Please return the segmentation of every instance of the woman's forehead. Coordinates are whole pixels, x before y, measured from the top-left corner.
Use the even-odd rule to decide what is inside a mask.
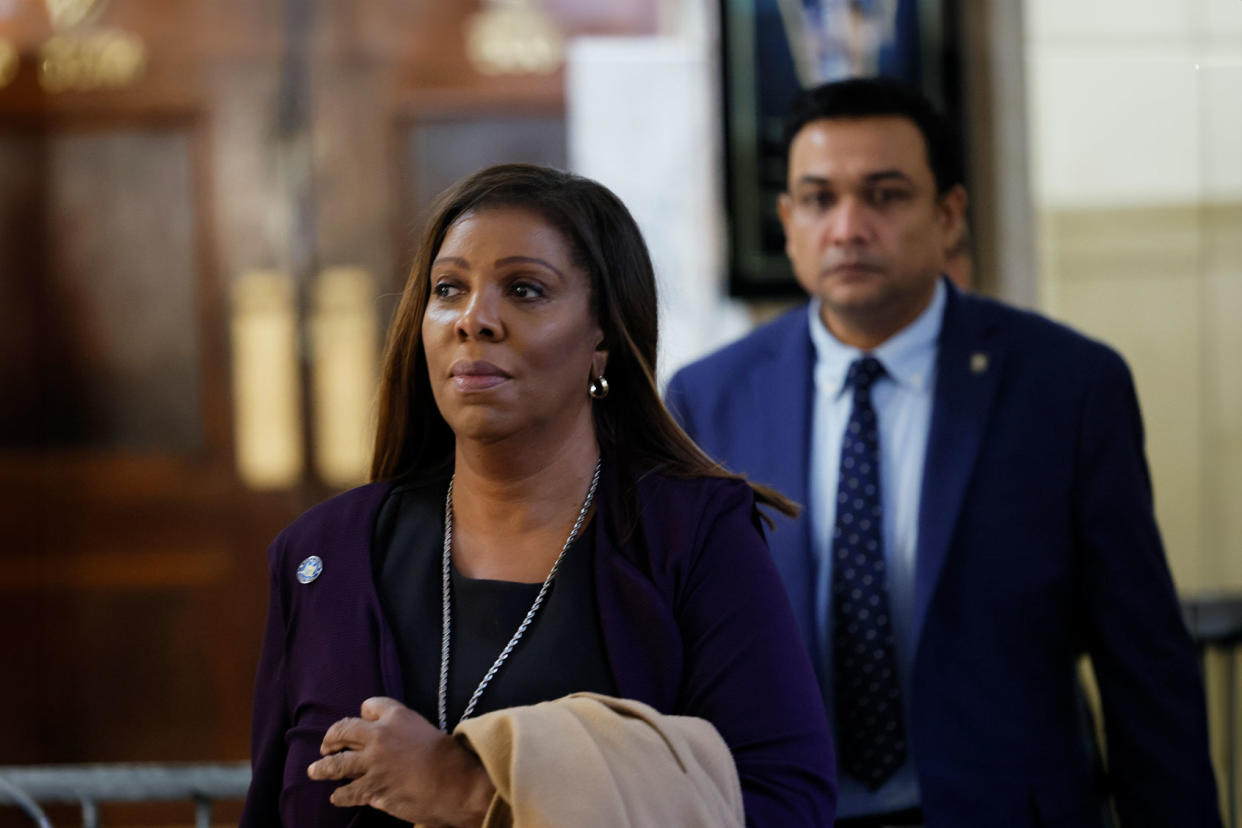
[[[467,210],[455,218],[447,227],[438,252],[465,245],[526,245],[558,250],[566,259],[571,256],[571,246],[561,229],[542,212],[532,207],[500,204],[496,205],[485,205]]]
[[[442,241],[432,258],[433,264],[447,257],[466,258],[472,267],[478,267],[511,257],[533,257],[547,260],[566,273],[573,271],[593,294],[596,290],[592,270],[584,254],[562,228],[542,211],[534,206],[507,204],[489,204],[471,208],[455,218],[447,227]]]

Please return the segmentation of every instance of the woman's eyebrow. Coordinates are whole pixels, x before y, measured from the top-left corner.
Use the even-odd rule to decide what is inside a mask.
[[[565,279],[564,274],[556,267],[547,261],[537,257],[523,256],[510,256],[497,259],[494,263],[494,267],[501,267],[509,264],[518,263],[532,263],[540,265],[551,271],[562,279]]]
[[[444,256],[438,257],[432,262],[432,267],[444,264],[451,264],[468,269],[469,263],[464,258],[452,256]]]

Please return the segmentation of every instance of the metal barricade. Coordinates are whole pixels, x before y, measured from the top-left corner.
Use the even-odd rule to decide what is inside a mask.
[[[1198,648],[1204,675],[1210,709],[1221,711],[1223,721],[1213,722],[1213,732],[1220,735],[1221,769],[1223,773],[1226,823],[1231,828],[1240,828],[1239,815],[1239,769],[1238,765],[1239,743],[1238,721],[1239,707],[1238,687],[1239,653],[1242,648],[1242,594],[1197,597],[1183,602],[1183,609],[1188,628]]]
[[[248,762],[203,764],[104,764],[94,765],[0,766],[0,806],[18,806],[42,828],[51,828],[38,803],[80,804],[84,828],[98,828],[100,802],[194,801],[196,828],[211,828],[213,801],[244,799],[251,778]],[[1223,721],[1213,723],[1213,732],[1219,734],[1227,823],[1230,828],[1242,828],[1239,818],[1238,676],[1242,638],[1242,595],[1196,597],[1183,602],[1184,616],[1203,663],[1211,708],[1223,711]],[[1207,670],[1209,659],[1217,669]]]
[[[51,827],[39,804],[80,804],[83,828],[99,828],[99,803],[106,802],[194,801],[195,805],[195,828],[210,828],[214,801],[244,799],[250,779],[250,768],[247,762],[201,764],[118,764],[23,766],[0,766],[0,805],[18,806],[41,828]]]

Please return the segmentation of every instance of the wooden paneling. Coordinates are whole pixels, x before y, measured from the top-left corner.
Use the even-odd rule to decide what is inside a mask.
[[[414,124],[409,131],[405,147],[412,171],[413,198],[420,208],[427,207],[437,194],[460,178],[487,165],[504,162],[528,162],[564,167],[566,160],[565,121],[560,115],[526,115],[514,117],[483,112],[472,118],[425,119]]]
[[[119,28],[143,38],[149,59],[145,75],[131,89],[50,95],[37,83],[38,50],[54,32],[40,2],[0,2],[0,33],[16,42],[23,60],[16,81],[0,90],[0,542],[0,626],[8,630],[0,706],[9,712],[0,763],[243,759],[247,754],[251,687],[267,600],[265,547],[282,525],[330,491],[311,471],[288,491],[259,494],[243,487],[234,468],[229,342],[231,289],[238,276],[256,269],[279,269],[294,282],[294,310],[305,323],[313,281],[326,267],[359,267],[376,277],[381,322],[405,273],[418,210],[441,187],[478,166],[506,159],[564,164],[563,74],[491,77],[476,72],[465,57],[463,27],[483,3],[464,0],[111,0],[93,26]],[[544,5],[568,35],[654,33],[659,0],[625,2],[549,0]],[[189,810],[155,809],[104,813],[115,824],[189,823]],[[0,812],[0,826],[25,822]]]
[[[184,131],[124,129],[0,135],[0,180],[18,180],[18,188],[0,190],[0,212],[12,222],[0,245],[0,328],[21,330],[17,347],[0,349],[0,447],[41,445],[191,453],[202,447],[199,359],[191,140]]]
[[[396,232],[399,272],[394,280],[394,288],[402,284],[418,241],[422,224],[433,200],[445,188],[466,175],[491,164],[506,162],[538,163],[563,168],[566,163],[565,117],[558,112],[512,114],[490,106],[483,106],[473,113],[457,110],[445,113],[429,108],[416,121],[399,120],[394,129],[399,149],[400,189]]]
[[[97,24],[124,28],[145,38],[150,53],[148,73],[135,88],[113,92],[48,94],[38,86],[34,64],[39,43],[52,33],[45,19],[19,19],[23,66],[18,81],[0,92],[0,298],[4,409],[0,424],[0,624],[15,632],[6,651],[6,682],[0,684],[0,705],[14,712],[0,760],[14,763],[245,758],[248,748],[249,702],[266,602],[265,546],[282,525],[308,504],[302,489],[260,497],[244,491],[233,470],[227,342],[229,266],[245,267],[280,248],[284,228],[270,218],[286,198],[271,174],[274,138],[269,123],[280,86],[254,83],[278,75],[280,4],[258,3],[217,18],[218,6],[186,0],[114,0]]]

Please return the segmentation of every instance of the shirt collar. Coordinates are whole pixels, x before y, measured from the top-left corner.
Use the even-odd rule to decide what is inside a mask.
[[[930,303],[916,319],[869,353],[880,361],[890,378],[899,384],[917,391],[929,389],[932,380],[947,293],[943,280],[938,280]],[[820,316],[821,300],[815,297],[808,306],[810,335],[816,352],[815,381],[817,389],[837,395],[842,393],[849,364],[865,354],[860,349],[843,344],[833,336]]]

